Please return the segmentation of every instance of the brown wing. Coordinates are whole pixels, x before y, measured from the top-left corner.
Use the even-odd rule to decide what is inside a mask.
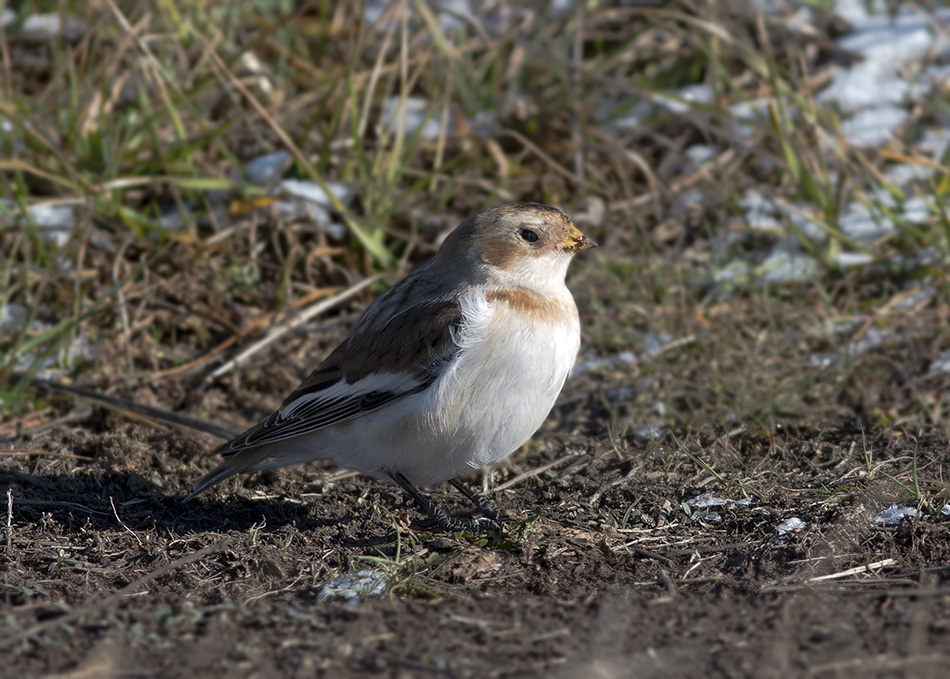
[[[345,339],[301,385],[285,400],[280,409],[217,450],[228,458],[239,451],[303,435],[374,411],[389,403],[428,388],[454,358],[459,348],[454,339],[461,317],[461,311],[454,294],[427,299],[424,278],[410,276],[375,301]]]

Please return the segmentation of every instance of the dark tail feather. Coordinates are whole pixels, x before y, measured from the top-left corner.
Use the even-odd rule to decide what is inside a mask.
[[[194,483],[190,493],[184,498],[184,502],[188,502],[205,490],[235,474],[251,469],[257,461],[253,459],[247,460],[240,460],[238,455],[224,461],[207,474]]]

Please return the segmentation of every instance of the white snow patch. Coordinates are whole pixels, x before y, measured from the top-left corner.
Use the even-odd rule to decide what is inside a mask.
[[[806,528],[807,524],[798,517],[791,517],[781,522],[777,527],[777,531],[780,536]]]
[[[286,168],[291,156],[288,151],[275,151],[255,158],[245,164],[244,171],[251,183],[266,186],[277,180]]]
[[[437,112],[430,112],[430,104],[428,100],[416,97],[393,97],[387,102],[383,116],[385,127],[395,130],[402,129],[405,135],[412,135],[422,127],[421,138],[428,140],[434,140],[439,138],[442,132],[441,117]]]
[[[932,362],[928,368],[927,374],[929,375],[950,374],[950,351],[943,353],[936,359]],[[943,509],[947,509],[950,505],[948,505]]]
[[[888,507],[877,514],[871,519],[872,523],[887,525],[893,525],[898,524],[905,518],[917,516],[918,512],[916,508],[906,506],[906,505],[893,504]]]
[[[819,265],[816,259],[808,255],[785,252],[774,252],[756,269],[760,277],[765,282],[778,284],[808,282],[816,280],[819,272]]]
[[[25,328],[29,315],[29,311],[25,306],[14,303],[9,303],[3,305],[0,309],[0,332],[12,335],[19,332]]]
[[[717,496],[714,492],[710,491],[694,497],[686,501],[687,505],[697,508],[705,508],[734,505],[735,506],[746,506],[751,505],[752,498],[744,498],[737,500]]]
[[[841,135],[850,145],[874,148],[884,145],[909,118],[909,111],[895,105],[871,107],[860,111],[841,123],[840,127]]]
[[[317,601],[323,602],[338,601],[348,606],[356,606],[362,598],[373,596],[379,596],[385,593],[389,583],[389,576],[379,571],[365,569],[354,573],[345,574],[334,578],[319,588],[316,597]]]

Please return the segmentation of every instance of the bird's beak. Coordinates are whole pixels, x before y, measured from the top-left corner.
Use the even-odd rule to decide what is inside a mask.
[[[570,233],[563,243],[563,247],[570,252],[575,253],[595,247],[597,247],[597,243],[577,229],[572,223]]]

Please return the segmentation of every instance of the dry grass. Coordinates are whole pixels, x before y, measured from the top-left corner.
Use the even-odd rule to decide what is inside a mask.
[[[289,14],[271,5],[220,8],[198,3],[174,7],[109,1],[61,9],[86,27],[63,40],[25,38],[10,30],[0,46],[18,68],[4,69],[3,144],[7,224],[2,237],[3,302],[29,317],[3,335],[3,408],[12,415],[34,408],[11,369],[45,370],[126,391],[147,385],[157,392],[177,381],[207,389],[202,375],[293,314],[373,273],[401,270],[430,255],[439,235],[477,208],[510,199],[540,200],[565,206],[604,246],[573,279],[587,306],[588,351],[594,355],[643,348],[645,340],[694,338],[663,358],[686,368],[655,386],[667,422],[739,419],[860,417],[869,423],[946,423],[943,405],[926,395],[942,377],[902,379],[917,396],[900,404],[854,402],[865,363],[891,359],[857,357],[832,370],[814,364],[813,353],[841,351],[871,332],[887,329],[884,348],[935,356],[946,350],[943,260],[946,230],[906,226],[869,252],[881,267],[840,271],[831,258],[843,249],[868,250],[845,239],[835,225],[844,203],[880,185],[880,166],[896,154],[914,156],[898,142],[876,155],[847,149],[823,154],[814,141],[834,130],[833,112],[817,107],[812,93],[827,81],[834,49],[826,37],[721,6],[683,3],[669,9],[585,9],[555,18],[501,4],[499,26],[467,23],[451,34],[419,3],[393,3],[374,25],[361,20],[358,3],[308,6]],[[724,280],[716,274],[735,261],[751,261],[779,235],[747,229],[736,203],[749,187],[807,210],[830,237],[821,242],[793,230],[822,266],[806,285],[763,285],[757,274]],[[331,209],[350,234],[338,241],[307,219],[275,213],[264,187],[241,177],[243,162],[279,148],[291,152],[289,176],[353,186],[358,200]],[[715,100],[676,112],[660,107],[636,126],[617,124],[630,109],[659,94],[697,81],[711,85]],[[428,121],[442,124],[432,139],[388,122],[384,110],[410,104],[410,96],[429,101]],[[38,203],[72,207],[76,227],[58,242],[21,212]],[[772,112],[739,128],[730,105],[763,98]],[[884,264],[897,255],[912,257],[938,248],[933,267],[904,271]],[[696,166],[682,152],[698,140],[713,144],[710,157]],[[911,278],[936,296],[903,308]],[[291,359],[282,386],[299,374],[300,341],[284,348]],[[934,113],[924,106],[906,126],[907,138]],[[177,208],[182,226],[169,230],[159,218]],[[936,201],[946,188],[938,173],[929,186]],[[322,340],[311,333],[306,350],[319,354]],[[649,378],[657,366],[636,365]]]

